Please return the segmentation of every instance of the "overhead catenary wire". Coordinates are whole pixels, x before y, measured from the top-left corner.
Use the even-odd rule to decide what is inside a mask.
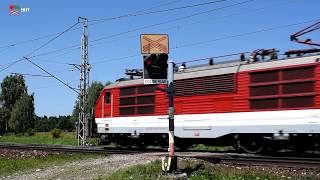
[[[246,54],[251,52],[240,52],[238,53],[234,53],[222,55],[217,56],[213,56],[204,58],[200,58],[196,59],[188,60],[175,62],[175,64],[179,64],[188,63],[202,61],[206,60],[215,59],[221,58],[234,56],[237,55]]]
[[[21,41],[19,42],[13,43],[6,45],[0,46],[0,49],[8,48],[16,46],[22,44],[30,43],[31,42],[40,40],[48,38],[59,34],[60,33],[53,33],[51,34],[50,34],[43,36],[30,39]]]
[[[115,17],[105,18],[93,20],[89,21],[91,22],[99,22],[112,20],[124,18],[133,17],[139,16],[148,15],[173,11],[184,9],[191,8],[213,4],[226,1],[228,0],[215,0],[213,1],[212,1],[201,3],[194,4],[183,6],[173,8],[165,9],[161,10],[137,13],[133,13],[120,16]]]
[[[227,36],[222,37],[204,41],[199,41],[201,42],[186,44],[178,46],[180,45],[178,45],[172,48],[169,49],[172,50],[189,47],[205,44],[217,41],[235,38],[245,36],[271,31],[275,30],[280,29],[286,28],[294,26],[308,23],[317,21],[320,19],[314,19],[316,20],[311,20],[295,23],[278,26],[273,27],[269,28],[266,28],[254,31],[246,32],[244,33]],[[93,64],[91,65],[104,63],[111,62],[117,60],[121,60],[128,59],[132,57],[137,57],[142,55],[140,54],[136,54],[132,55],[109,59],[94,62],[90,63]]]
[[[72,87],[68,84],[62,80],[46,70],[42,67],[30,60],[29,58],[25,57],[23,58],[25,59],[35,66],[51,76],[53,78],[57,80],[61,83],[68,87],[68,88],[72,90],[78,94],[80,93],[76,90],[76,89]]]
[[[314,19],[316,20],[311,20],[302,22],[289,24],[277,26],[269,28],[266,28],[254,31],[247,32],[233,35],[227,36],[222,37],[208,40],[196,42],[194,43],[185,44],[178,46],[172,49],[185,48],[183,47],[195,46],[203,44],[210,43],[216,41],[224,40],[227,39],[239,37],[246,36],[258,33],[270,31],[278,29],[286,28],[289,27],[299,25],[316,21],[320,20],[318,19]]]
[[[73,45],[71,46],[70,46],[55,50],[46,52],[44,53],[38,54],[32,57],[35,57],[44,56],[56,53],[62,51],[68,51],[64,54],[66,54],[73,51],[80,49],[80,46],[78,45]],[[141,11],[146,11],[144,10],[152,9],[158,7],[162,6],[160,5],[165,5],[168,3],[166,3],[146,9],[144,9],[136,12],[139,13]],[[60,33],[57,33],[53,34],[45,36],[39,38],[35,38],[34,40],[41,39],[55,35],[59,34]],[[9,67],[15,64],[16,63],[21,61],[24,59],[18,59],[17,62],[9,63]],[[233,16],[239,14],[244,14],[242,13],[237,13],[229,15],[222,17],[228,17]],[[172,4],[181,0],[176,0],[178,1],[174,1],[170,3],[167,4]],[[257,9],[257,10],[266,9],[266,7],[265,7]],[[97,43],[95,44],[91,44],[90,46],[96,45]],[[200,23],[198,22],[194,23],[191,23],[193,24]],[[183,6],[179,8],[182,8],[187,6]],[[62,64],[68,64],[66,63],[59,63]],[[212,2],[206,2],[209,3],[214,3]],[[135,14],[136,13],[131,13],[131,14]],[[186,25],[190,25],[191,24],[186,24]],[[172,28],[168,28],[166,29],[170,29]],[[4,70],[7,69],[6,67]],[[126,14],[129,15],[131,15],[130,14]],[[176,27],[175,25],[174,29]],[[202,4],[204,3],[199,3]],[[154,11],[157,12],[159,11]],[[282,4],[281,2],[280,4]],[[190,4],[189,6],[191,6]],[[274,7],[273,5],[272,7]],[[178,9],[179,7],[178,8],[175,9]],[[172,9],[174,9],[173,7]],[[251,12],[250,10],[249,12]],[[73,28],[72,30],[74,30]],[[111,36],[110,38],[112,38]],[[54,61],[53,63],[55,63]],[[3,64],[2,66],[4,66]],[[1,69],[0,71],[1,73]]]
[[[47,88],[58,87],[64,86],[65,85],[58,83],[60,84],[56,84],[45,86],[31,88],[31,90],[43,89]],[[79,79],[75,80],[74,80],[66,82],[66,83],[70,85],[72,83],[79,81]]]
[[[149,28],[166,24],[182,20],[197,16],[210,13],[216,11],[217,11],[228,8],[244,4],[254,1],[255,0],[248,0],[240,2],[231,4],[232,5],[223,6],[221,7],[208,10],[195,13],[194,13],[190,15],[184,16],[169,20],[158,23],[151,24],[149,25],[143,26],[126,31],[103,37],[95,39],[90,41],[90,43],[99,41],[103,40],[108,39],[126,34],[140,30]]]
[[[62,51],[69,50],[69,51],[65,53],[68,53],[75,50],[80,49],[79,45],[72,45],[74,46],[70,46],[63,48],[47,52],[35,55],[34,57],[43,56],[55,53]],[[129,56],[117,58],[110,59],[112,60],[115,59],[115,60],[120,59],[124,59],[137,56],[139,55],[132,55],[134,56],[131,56],[127,57]],[[236,13],[228,16],[232,16],[237,14],[241,14],[240,13]],[[100,61],[96,63],[102,63],[106,61]],[[96,45],[94,44],[90,44],[90,46]],[[264,9],[264,8],[260,8],[256,10],[263,9]],[[64,63],[62,64],[66,64],[68,63]]]
[[[139,27],[122,32],[107,36],[102,37],[89,41],[89,43],[93,43],[104,40],[109,39],[127,34],[138,31],[144,29],[150,28],[174,22],[186,19],[200,15],[205,14],[207,14],[216,11],[232,7],[248,3],[253,1],[255,0],[247,0],[245,1],[244,1],[221,7],[212,9],[205,11],[203,11],[186,16],[181,17],[158,23],[148,25]],[[39,54],[34,55],[33,57],[36,57],[43,56],[70,49],[70,51],[77,50],[75,49],[80,48],[78,44],[74,44],[76,45],[73,45],[58,49],[46,52]],[[88,45],[91,47],[93,44]]]
[[[51,77],[51,76],[39,74],[35,74],[23,73],[19,73],[13,72],[10,74],[17,75],[27,76],[36,77]]]
[[[41,49],[49,44],[61,36],[65,33],[69,31],[77,25],[80,23],[78,22],[74,24],[65,30],[59,33],[58,34],[58,35],[52,38],[48,41],[43,44],[26,55],[24,57],[12,62],[12,63],[9,64],[5,67],[0,70],[0,72],[2,72],[7,69],[21,61],[25,60],[25,57],[30,58],[29,56],[30,56]]]
[[[30,39],[21,41],[20,42],[12,43],[6,45],[0,46],[0,49],[9,48],[14,47],[18,45],[29,43],[36,41],[43,40],[41,39],[46,39],[50,37],[58,35],[61,32],[56,32],[58,33],[53,33],[46,35]],[[158,5],[153,6],[149,8],[142,9],[129,14],[121,15],[122,16],[126,16],[130,15],[135,14],[149,10],[164,6],[166,6],[183,0],[175,0],[175,1],[163,3]],[[82,28],[80,27],[76,28],[71,29],[73,30],[76,30]],[[89,25],[94,25],[99,23],[92,23]],[[120,16],[115,16],[118,17]],[[111,16],[110,18],[112,18]]]
[[[224,18],[232,17],[233,16],[238,15],[242,15],[248,13],[252,13],[254,11],[258,11],[267,9],[277,7],[280,5],[285,5],[289,3],[293,2],[295,1],[291,1],[289,2],[282,3],[278,3],[268,6],[270,7],[262,7],[254,9],[250,9],[250,11],[236,13],[230,14],[219,18],[219,19]],[[203,21],[202,19],[202,21],[198,21],[196,22],[183,24],[181,25],[175,25],[171,27],[167,28],[163,28],[164,30],[168,30],[177,28],[177,26],[181,27],[186,26],[192,25],[203,22],[208,21],[208,20]],[[132,36],[131,36],[119,39],[117,40],[127,40],[129,38],[133,38],[140,37],[140,35],[134,35]],[[98,43],[90,44],[91,47],[96,45],[104,43],[105,42],[102,42]],[[113,40],[109,42],[113,42],[116,40]]]
[[[267,7],[262,7],[249,10],[251,11],[246,11],[246,13],[252,13],[254,11],[266,10],[266,9],[278,7],[280,5],[285,5],[296,1],[292,1],[288,2],[282,3],[271,4],[271,5]],[[128,56],[115,58],[109,59],[111,61],[100,60],[102,61],[94,61],[93,64],[98,64],[106,62],[110,62],[115,60],[119,60],[126,59],[132,57],[137,57],[141,54],[136,54],[134,55],[130,55]],[[243,15],[244,13],[242,12],[240,13],[235,13],[224,16],[221,18],[226,18],[231,17],[237,15]],[[183,24],[184,25],[179,25],[179,27],[183,26],[187,26],[192,25],[203,22],[205,21],[198,21],[198,22]],[[140,37],[140,35],[136,35],[128,37],[118,40],[127,40],[129,38],[133,38]],[[167,28],[164,28],[167,30],[176,28],[176,24],[175,26]],[[93,46],[101,43],[96,43],[92,45],[92,44],[89,46]],[[106,59],[104,58],[98,58],[101,59]],[[111,41],[114,42],[114,40]]]
[[[76,89],[72,87],[68,84],[63,81],[51,73],[49,72],[39,65],[30,60],[30,57],[27,56],[29,56],[36,52],[42,48],[46,46],[62,35],[67,32],[73,28],[80,23],[78,22],[76,23],[60,33],[56,36],[40,46],[34,50],[27,54],[28,55],[23,57],[17,61],[14,62],[10,64],[11,66],[14,65],[14,64],[23,60],[26,60],[35,66],[43,71],[49,75],[53,78],[57,80],[61,83],[69,88],[78,94],[80,93],[76,90]],[[6,69],[10,67],[10,66],[7,66],[7,67],[3,69]],[[2,69],[0,72],[3,71]]]
[[[266,7],[261,7],[253,9],[250,9],[250,11],[246,11],[245,14],[250,13],[252,13],[254,11],[258,11],[265,10],[271,8],[279,7],[279,5],[286,5],[293,2],[296,2],[296,0],[289,0],[291,1],[282,3],[284,2],[274,4],[270,4],[270,6]],[[241,12],[239,13],[235,13],[224,16],[218,19],[231,17],[233,16],[238,15],[243,15],[244,13],[245,12]],[[134,54],[136,55],[132,55],[124,57],[116,58],[111,59],[112,62],[113,60],[113,59],[117,60],[120,59],[124,59],[130,57],[136,57],[141,54]],[[179,25],[179,27],[183,26],[187,26],[192,25],[203,22],[205,21],[197,21],[198,22],[183,24],[184,25]],[[117,40],[127,40],[129,38],[133,38],[140,37],[140,35],[135,35],[127,37]],[[176,25],[168,28],[163,28],[166,30],[168,30],[176,28],[177,27]],[[102,43],[104,42],[100,42],[100,43],[91,44],[90,46],[94,46]],[[102,63],[105,61],[101,60],[103,61],[98,61],[94,62],[94,64],[98,63]],[[116,40],[112,40],[113,43]],[[105,59],[103,58],[98,58],[101,59]],[[206,21],[208,20],[204,20]]]

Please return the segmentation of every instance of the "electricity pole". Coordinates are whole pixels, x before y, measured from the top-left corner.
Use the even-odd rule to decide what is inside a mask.
[[[81,41],[81,63],[78,68],[79,70],[80,68],[80,85],[79,90],[80,88],[79,103],[79,120],[77,126],[78,141],[78,145],[86,145],[86,139],[89,135],[89,115],[90,117],[87,107],[87,91],[89,84],[89,79],[90,65],[88,59],[88,18],[78,17],[78,21],[83,23],[83,33]]]

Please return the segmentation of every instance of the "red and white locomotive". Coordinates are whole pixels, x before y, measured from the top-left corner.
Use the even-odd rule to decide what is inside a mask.
[[[175,98],[174,102],[175,108],[175,129],[176,145],[183,149],[193,144],[224,145],[232,145],[243,149],[249,152],[258,152],[267,147],[271,147],[303,149],[313,149],[318,147],[320,142],[320,55],[307,56],[261,62],[232,61],[227,63],[187,68],[180,72],[175,72]],[[143,78],[125,81],[120,81],[105,87],[102,91],[96,105],[95,123],[102,140],[107,143],[115,143],[123,147],[134,145],[142,147],[149,145],[157,145],[166,146],[168,139],[168,122],[167,115],[168,99],[166,93],[156,90],[155,85],[143,85]]]

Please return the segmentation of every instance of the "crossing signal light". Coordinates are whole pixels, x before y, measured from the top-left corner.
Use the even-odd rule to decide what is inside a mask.
[[[144,79],[167,79],[167,73],[168,65],[167,63],[168,59],[168,55],[166,54],[152,54],[150,55],[142,57],[144,58]]]

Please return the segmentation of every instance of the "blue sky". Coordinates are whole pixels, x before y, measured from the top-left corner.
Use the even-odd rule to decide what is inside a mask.
[[[124,68],[142,68],[142,58],[140,54],[140,45],[139,38],[140,34],[164,33],[169,35],[170,49],[169,57],[177,62],[253,50],[261,48],[276,48],[283,52],[290,49],[310,48],[290,41],[289,35],[313,23],[311,22],[280,28],[270,31],[232,38],[216,40],[222,38],[268,28],[276,27],[320,19],[319,9],[320,1],[316,0],[255,0],[251,1],[241,0],[227,0],[202,6],[166,12],[112,20],[89,25],[89,41],[106,38],[96,42],[89,43],[89,59],[92,64],[90,79],[103,82],[112,81],[124,76]],[[48,0],[44,1],[30,0],[1,0],[0,7],[1,31],[0,36],[0,69],[4,65],[20,58],[31,52],[54,36],[34,41],[27,41],[32,39],[42,37],[62,31],[76,23],[78,16],[86,17],[90,20],[120,16],[153,7],[158,7],[142,12],[156,11],[202,3],[213,2],[209,0],[126,0],[108,1]],[[26,80],[29,93],[35,93],[36,115],[66,115],[71,113],[77,96],[75,93],[52,78],[34,77],[27,76]],[[67,63],[80,63],[80,50],[67,50],[36,57],[32,60],[74,87],[79,84],[79,73]],[[81,28],[68,32],[32,55],[37,55],[70,46],[76,45],[80,46]],[[14,72],[19,73],[40,74],[44,73],[26,61],[22,61],[0,73],[0,82],[6,76]],[[12,4],[30,8],[30,12],[15,16],[9,14],[9,6]],[[301,38],[311,38],[315,41],[320,41],[319,31],[307,35]],[[146,26],[163,22],[163,24],[146,28],[139,28]],[[127,31],[131,32],[115,36],[114,35]],[[16,43],[14,47],[4,47]],[[233,4],[244,2],[238,6]],[[209,41],[206,43],[195,43]],[[81,27],[80,23],[77,27]]]

